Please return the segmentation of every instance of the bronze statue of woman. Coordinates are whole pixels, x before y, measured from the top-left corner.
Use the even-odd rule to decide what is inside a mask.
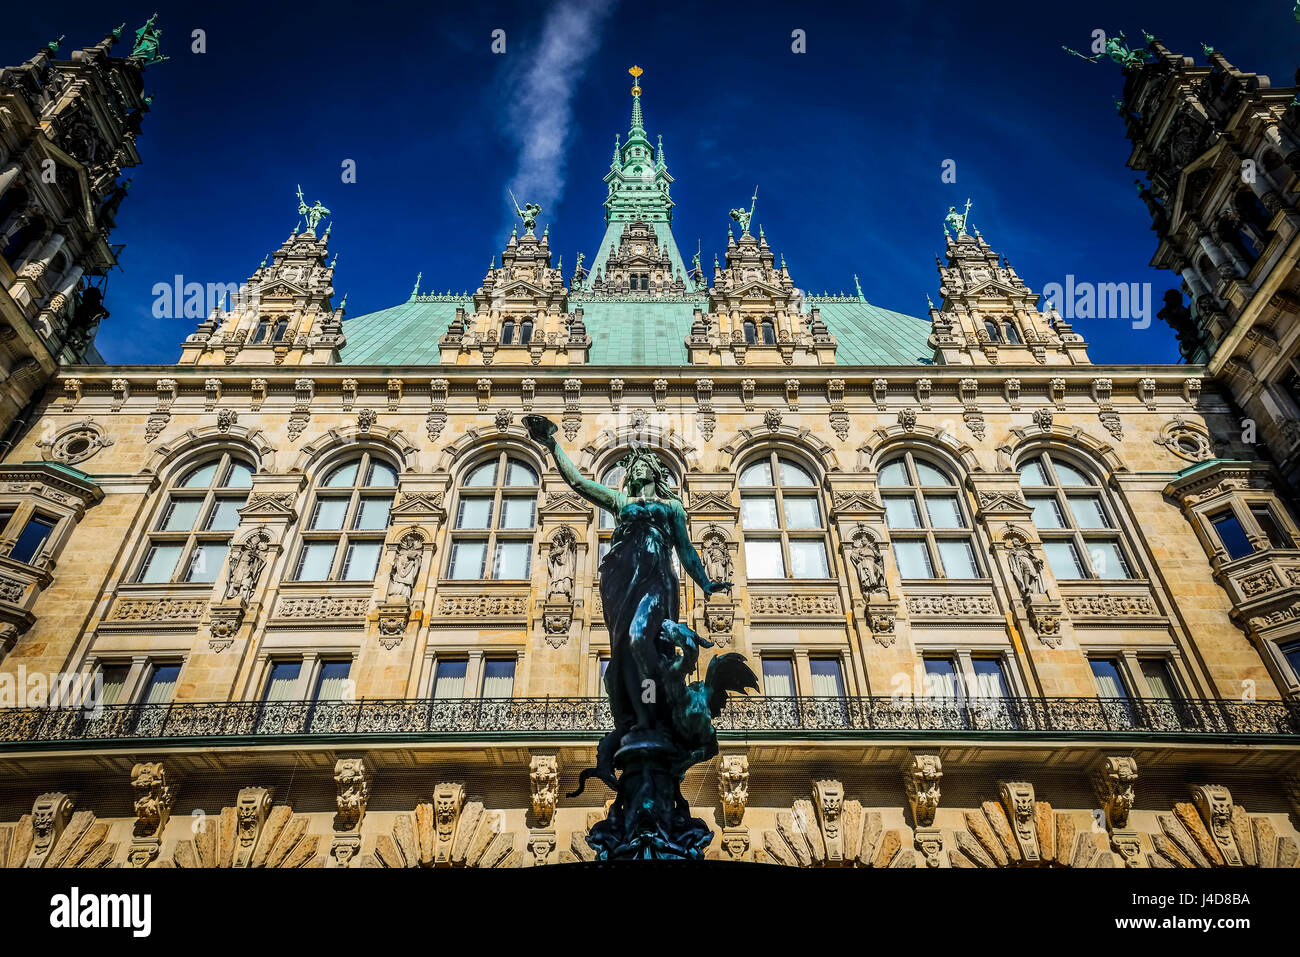
[[[663,770],[678,783],[685,768],[716,753],[716,738],[709,717],[719,715],[727,693],[758,685],[741,655],[733,653],[713,658],[706,681],[685,684],[685,674],[695,669],[699,646],[713,644],[679,622],[679,581],[671,559],[675,552],[684,570],[707,595],[732,588],[730,582],[710,580],[688,533],[685,507],[670,485],[668,471],[651,450],[635,447],[619,463],[623,470],[622,488],[611,488],[584,477],[555,441],[556,424],[543,416],[527,415],[523,419],[531,437],[550,452],[560,473],[573,491],[616,518],[610,546],[599,567],[599,587],[612,655],[604,678],[615,726],[600,742],[596,766],[581,773],[577,795],[590,775],[598,777],[621,796],[609,816],[621,833],[607,835],[606,851],[612,856],[630,842],[653,843],[663,852],[678,848],[674,834],[691,818],[665,822],[664,817],[680,817],[683,803],[675,785],[676,798],[661,793],[666,782],[643,780],[639,786],[652,792],[650,803],[667,806],[645,814],[646,793],[629,812],[625,792],[613,771],[622,766],[627,780],[629,767],[624,759],[637,748],[655,752]],[[623,822],[621,812],[650,820]],[[705,827],[704,844],[712,836]]]

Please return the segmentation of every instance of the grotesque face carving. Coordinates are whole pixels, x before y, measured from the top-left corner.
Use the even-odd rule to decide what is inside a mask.
[[[442,784],[435,789],[434,798],[434,807],[435,817],[439,838],[444,841],[450,839],[460,808],[463,795],[463,787],[458,784]]]
[[[917,827],[931,827],[940,801],[940,783],[942,776],[941,762],[937,754],[914,755],[913,763],[903,777]]]

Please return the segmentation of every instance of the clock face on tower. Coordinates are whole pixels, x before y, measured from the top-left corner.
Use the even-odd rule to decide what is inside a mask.
[[[634,248],[635,253],[639,255],[644,253],[644,245],[638,243]]]

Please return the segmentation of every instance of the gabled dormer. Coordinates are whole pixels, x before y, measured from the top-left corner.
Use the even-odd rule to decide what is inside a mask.
[[[1041,297],[1026,285],[1008,261],[993,250],[976,229],[966,230],[966,216],[951,210],[945,230],[946,262],[939,260],[941,306],[930,305],[932,332],[929,343],[935,351],[935,363],[975,365],[1064,365],[1089,363],[1084,341],[1050,304],[1045,315],[1036,308]],[[957,235],[948,234],[948,225]]]
[[[585,362],[591,342],[583,324],[580,309],[571,315],[561,267],[553,266],[548,227],[539,238],[534,231],[539,207],[530,205],[519,211],[525,228],[522,238],[514,229],[501,255],[501,265],[497,267],[495,256],[482,283],[472,296],[472,312],[460,307],[439,343],[441,362],[451,364],[565,365]]]
[[[300,211],[306,218],[308,228],[300,233],[297,226],[278,250],[265,259],[246,283],[236,289],[215,290],[215,308],[184,344],[179,365],[242,364],[300,365],[337,363],[344,340],[342,325],[345,301],[336,308],[332,305],[334,260],[327,262],[330,227],[318,236],[315,229],[328,210],[318,203],[308,208],[300,196]]]
[[[757,238],[748,231],[754,208],[752,203],[749,211],[733,210],[732,216],[742,227],[739,241],[729,228],[725,267],[715,259],[713,283],[708,292],[708,313],[698,312],[687,342],[692,363],[718,365],[834,365],[836,342],[815,308],[806,313],[801,311],[801,299],[782,256],[779,266],[760,226]]]

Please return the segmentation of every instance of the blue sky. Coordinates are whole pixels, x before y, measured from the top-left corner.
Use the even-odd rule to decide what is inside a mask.
[[[72,1],[8,10],[0,60],[16,64],[46,40],[66,33],[62,52],[90,44],[126,18],[124,41],[156,7],[169,61],[148,69],[145,87],[156,96],[138,145],[143,158],[112,239],[127,246],[112,277],[98,348],[113,363],[173,363],[194,319],[154,319],[152,287],[180,273],[187,282],[238,282],[285,239],[297,221],[295,186],[333,210],[332,249],[340,254],[334,283],[353,317],[405,300],[420,270],[425,291],[474,290],[510,229],[509,184],[543,204],[553,246],[570,272],[578,249],[590,255],[603,230],[601,203],[614,134],[626,132],[630,107],[628,65],[641,65],[647,130],[663,138],[677,202],[673,230],[683,250],[702,240],[705,263],[724,248],[729,212],[759,187],[758,220],[800,287],[851,291],[855,272],[868,299],[887,308],[924,316],[926,293],[938,297],[934,257],[943,249],[941,223],[948,206],[974,200],[971,221],[1036,291],[1051,281],[1151,282],[1155,307],[1177,277],[1148,268],[1155,238],[1125,163],[1130,149],[1112,105],[1122,86],[1118,67],[1072,59],[1060,45],[1086,49],[1095,28],[1140,37],[1142,27],[1201,63],[1200,42],[1211,43],[1239,68],[1269,75],[1276,87],[1292,84],[1300,35],[1289,0],[1233,2],[1096,2],[1079,11],[1039,2],[905,4],[879,10],[847,4],[525,2],[445,5],[320,3],[308,11],[298,5],[125,3],[106,14],[101,3]],[[1159,320],[1143,331],[1122,320],[1079,321],[1095,362],[1173,362],[1178,358],[1172,335]],[[957,183],[940,182],[943,160],[956,160]],[[491,53],[492,31],[505,30],[506,54]],[[205,30],[206,54],[190,52],[194,29]],[[806,31],[806,54],[791,52],[794,29]],[[343,161],[356,161],[357,182],[342,183]]]

